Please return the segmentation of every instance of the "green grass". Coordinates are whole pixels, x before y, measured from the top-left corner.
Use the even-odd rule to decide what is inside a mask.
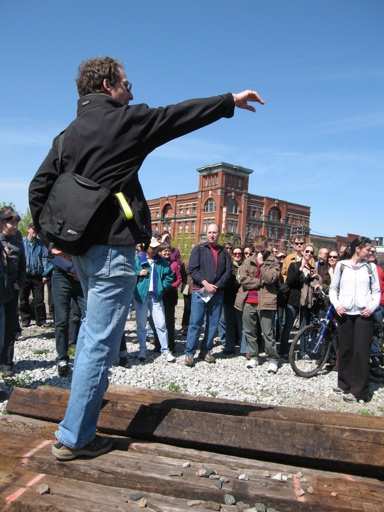
[[[49,350],[47,349],[38,349],[33,352],[34,355],[45,355],[49,353]]]
[[[375,412],[374,411],[370,411],[366,409],[362,409],[358,411],[358,414],[365,416],[375,416]]]
[[[26,388],[30,387],[31,382],[32,378],[27,376],[22,378],[17,376],[15,377],[5,377],[4,380],[4,384],[7,389],[11,389],[15,387]]]
[[[70,358],[74,358],[75,356],[76,349],[72,347],[69,347],[68,351],[68,355]]]
[[[183,386],[180,385],[175,382],[171,381],[173,382],[169,382],[168,385],[166,389],[169,391],[177,393],[187,393],[188,391],[187,387],[183,385]]]

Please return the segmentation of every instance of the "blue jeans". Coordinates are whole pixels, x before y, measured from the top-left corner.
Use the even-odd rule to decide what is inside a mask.
[[[192,290],[192,297],[191,312],[189,324],[186,345],[185,354],[189,356],[194,356],[199,345],[199,337],[201,333],[203,324],[205,320],[204,336],[202,341],[200,350],[202,355],[205,355],[211,351],[213,344],[213,340],[217,331],[221,313],[223,298],[223,293],[216,292],[207,303],[200,297],[196,290]]]
[[[137,326],[137,337],[140,349],[142,350],[146,350],[146,333],[147,335],[146,327],[148,312],[150,310],[158,338],[161,348],[161,352],[168,352],[168,337],[165,319],[163,300],[158,300],[151,291],[147,294],[144,304],[135,299],[136,320]]]
[[[134,288],[136,284],[135,257],[135,246],[110,246],[94,245],[83,255],[73,258],[87,303],[86,316],[81,325],[77,343],[70,398],[64,419],[60,424],[56,436],[59,441],[69,448],[80,448],[91,442],[95,437],[96,427],[108,378],[108,370],[118,357],[120,344]]]
[[[288,303],[285,309],[285,321],[282,333],[280,339],[280,355],[285,355],[289,353],[289,337],[297,315],[299,311],[299,307],[296,307]]]
[[[55,338],[56,342],[57,360],[69,361],[68,351],[69,341],[69,337],[71,330],[71,322],[70,318],[71,306],[71,300],[73,299],[81,310],[82,317],[85,317],[86,303],[80,283],[70,275],[56,268],[52,274],[51,282],[54,304],[55,326]],[[76,343],[76,339],[70,341]]]

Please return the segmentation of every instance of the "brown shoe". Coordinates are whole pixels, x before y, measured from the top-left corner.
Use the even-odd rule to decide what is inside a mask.
[[[215,364],[216,362],[215,358],[210,354],[202,354],[200,351],[199,358],[199,359],[211,364]]]
[[[189,355],[185,356],[185,365],[189,367],[194,367],[195,365],[194,357],[192,356],[187,356]]]

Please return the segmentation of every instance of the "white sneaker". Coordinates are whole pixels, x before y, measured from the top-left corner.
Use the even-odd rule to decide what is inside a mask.
[[[259,360],[256,358],[252,358],[246,361],[246,368],[254,368],[258,366],[259,364]]]
[[[268,367],[268,373],[277,373],[278,369],[278,365],[276,363],[272,362],[271,362]]]
[[[139,351],[138,358],[140,361],[144,361],[146,358],[146,350],[144,349],[140,349]]]
[[[167,362],[172,363],[176,361],[176,359],[171,352],[167,352],[166,354],[166,358]]]

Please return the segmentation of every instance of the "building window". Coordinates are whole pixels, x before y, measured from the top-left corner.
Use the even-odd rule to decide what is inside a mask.
[[[163,217],[167,217],[170,216],[172,208],[171,207],[168,203],[164,208],[163,211]]]
[[[178,233],[181,233],[182,231],[182,222],[179,222],[178,225]]]
[[[180,215],[184,214],[183,213],[183,207],[184,209],[183,205],[180,205],[180,209],[179,212],[180,210]]]
[[[186,206],[186,214],[189,215],[190,213],[190,206],[188,203]]]
[[[232,198],[228,200],[226,205],[227,207],[227,213],[230,214],[238,214],[238,206],[237,202],[233,199]]]
[[[193,204],[192,207],[192,214],[196,214],[197,208],[196,204]]]
[[[204,212],[206,213],[210,213],[215,212],[216,207],[215,206],[215,202],[211,197],[210,200],[209,198],[205,204]]]
[[[227,225],[227,231],[230,233],[238,233],[238,222],[234,220],[228,220]]]
[[[269,212],[269,220],[274,221],[280,221],[280,216],[281,218],[280,211],[278,208],[273,207]]]
[[[185,222],[185,226],[184,231],[186,233],[188,233],[189,227],[189,222]]]
[[[195,233],[196,227],[196,221],[192,221],[191,224],[191,232],[194,233]]]

